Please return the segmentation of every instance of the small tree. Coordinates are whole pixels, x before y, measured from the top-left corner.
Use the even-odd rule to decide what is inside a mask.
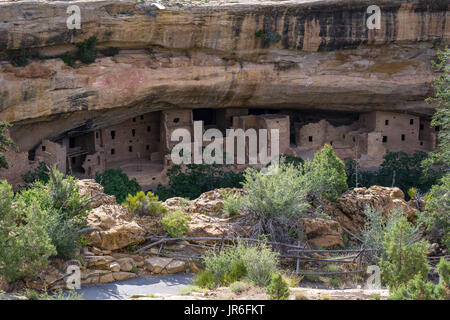
[[[442,179],[440,184],[433,186],[428,195],[425,207],[425,211],[420,214],[419,220],[425,223],[426,226],[432,237],[441,238],[441,242],[445,247],[450,248],[450,173],[447,173]]]
[[[129,194],[134,195],[142,189],[134,178],[130,180],[128,176],[120,169],[108,169],[101,173],[97,173],[95,179],[97,183],[101,184],[104,188],[104,192],[109,195],[114,195],[118,203],[123,203],[126,199]]]
[[[439,75],[433,85],[435,91],[435,95],[426,99],[426,103],[436,104],[437,109],[432,119],[431,126],[440,126],[441,128],[438,134],[439,146],[438,144],[439,151],[431,154],[429,158],[423,163],[426,168],[433,164],[441,164],[445,166],[450,166],[450,93],[449,89],[450,85],[450,78],[449,74],[450,68],[450,50],[447,46],[444,50],[437,50],[438,61],[437,63],[433,61],[432,65],[435,71],[439,73]]]
[[[304,167],[306,172],[309,194],[317,199],[321,198],[334,201],[343,193],[348,189],[346,172],[344,163],[335,155],[332,146],[325,144],[321,151],[315,154],[312,162],[306,162]]]
[[[371,251],[367,253],[371,263],[378,263],[379,259],[383,256],[384,251],[383,242],[386,230],[386,220],[383,216],[381,211],[374,208],[373,206],[367,205],[364,212],[366,219],[365,225],[363,230],[361,236],[363,243],[366,248],[375,249],[375,251]]]
[[[21,278],[33,279],[36,275],[47,267],[49,261],[49,257],[56,254],[56,249],[52,244],[46,230],[46,211],[41,209],[38,203],[34,201],[27,204],[22,199],[14,199],[12,188],[4,179],[0,183],[0,275],[3,275],[7,281],[11,282]]]
[[[387,226],[387,231],[384,237],[383,246],[386,253],[386,257],[382,257],[380,261],[380,266],[382,274],[382,278],[389,288],[396,288],[412,279],[417,275],[425,280],[429,270],[428,266],[427,253],[430,244],[423,240],[418,241],[419,237],[417,228],[409,223],[404,213],[400,210],[393,210],[391,224]]]
[[[3,152],[7,152],[10,148],[14,148],[15,146],[14,142],[8,137],[8,133],[7,132],[9,127],[11,127],[10,123],[4,122],[0,122],[0,168],[9,168],[9,165],[3,153]]]
[[[74,258],[76,252],[77,244],[75,241],[77,238],[77,233],[85,224],[84,220],[87,207],[87,200],[80,197],[75,179],[70,176],[65,176],[55,168],[50,171],[51,178],[48,183],[36,182],[32,188],[25,189],[18,193],[16,197],[18,201],[22,201],[28,206],[34,203],[39,206],[40,210],[46,212],[46,231],[52,243],[57,250],[57,256],[65,258]]]
[[[288,285],[280,273],[277,273],[272,275],[271,281],[269,286],[267,287],[266,292],[271,300],[288,300],[290,293]]]

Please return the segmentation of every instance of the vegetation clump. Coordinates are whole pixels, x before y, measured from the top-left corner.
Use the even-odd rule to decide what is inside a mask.
[[[97,56],[97,50],[96,46],[98,42],[97,37],[93,36],[84,41],[76,44],[77,49],[78,47],[77,57],[80,61],[86,64],[94,63]]]
[[[130,180],[128,176],[120,169],[108,169],[101,173],[97,173],[95,178],[96,182],[102,185],[106,194],[115,196],[117,203],[123,203],[128,195],[134,195],[142,189],[134,178]]]
[[[230,217],[236,216],[240,214],[240,211],[243,204],[242,205],[242,200],[240,196],[235,194],[228,194],[224,192],[223,191],[222,196],[224,200],[223,211],[225,215],[225,216]]]
[[[29,171],[23,175],[21,176],[26,185],[34,183],[35,181],[39,181],[45,184],[46,183],[50,180],[50,170],[46,163],[41,161],[40,161],[38,165],[35,169]]]
[[[188,222],[189,224],[189,215],[181,210],[177,210],[173,211],[170,211],[162,218],[161,222],[163,230],[167,232],[170,237],[175,238],[179,238],[184,236],[188,231],[189,227]]]
[[[0,275],[4,276],[6,280],[10,282],[21,279],[32,279],[47,267],[50,257],[74,258],[76,255],[78,231],[83,227],[86,209],[86,200],[79,196],[78,189],[72,177],[66,177],[54,168],[51,173],[51,179],[45,184],[38,181],[31,187],[14,194],[10,185],[4,180],[0,181],[0,192],[2,196],[0,200],[0,244]]]
[[[30,52],[29,50],[23,48],[21,49],[15,50],[11,50],[7,51],[8,59],[13,66],[18,67],[23,67],[28,65],[29,64]]]
[[[14,148],[15,148],[15,145],[13,141],[9,137],[7,133],[9,127],[12,125],[6,122],[1,122],[0,120],[0,168],[4,168],[8,169],[9,165],[4,154],[3,153],[8,151],[9,149]]]
[[[236,173],[226,168],[226,167],[214,164],[212,165],[204,165],[190,164],[183,168],[179,165],[172,166],[167,172],[168,179],[169,179],[167,187],[163,186],[160,184],[155,192],[163,202],[164,201],[172,197],[181,197],[193,200],[198,197],[203,193],[218,188],[232,188],[241,187],[241,183],[243,180],[243,173]]]
[[[273,44],[278,43],[281,39],[282,38],[281,36],[278,32],[274,31],[269,31],[259,30],[255,32],[255,36],[258,38],[262,38],[263,42],[263,44],[267,46]]]
[[[195,278],[195,284],[202,287],[214,288],[220,285],[229,285],[237,281],[246,280],[257,286],[263,287],[267,286],[270,282],[272,274],[277,270],[278,254],[261,241],[255,245],[246,244],[239,242],[237,246],[227,246],[219,252],[212,250],[203,257],[203,262],[206,268]]]
[[[266,292],[271,300],[288,300],[290,293],[288,285],[280,273],[277,273],[272,275],[271,281],[269,285],[266,290]]]
[[[130,193],[123,204],[123,205],[128,207],[133,214],[140,216],[144,216],[148,215],[159,216],[165,214],[168,210],[163,206],[161,201],[159,201],[158,197],[151,192],[149,192],[146,194],[142,191],[140,191],[133,196]]]

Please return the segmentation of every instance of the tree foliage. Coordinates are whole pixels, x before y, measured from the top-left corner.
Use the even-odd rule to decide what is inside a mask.
[[[425,207],[425,211],[420,214],[420,221],[425,223],[427,230],[433,238],[440,238],[442,243],[445,247],[450,248],[450,173],[447,173],[442,179],[440,183],[432,187],[429,194],[427,195],[427,199]]]
[[[143,191],[139,191],[134,197],[130,193],[127,197],[123,205],[128,207],[133,214],[141,216],[149,215],[158,216],[163,214],[167,212],[167,209],[163,206],[161,201],[159,201],[158,197],[151,192],[148,192],[146,195]]]
[[[380,264],[382,279],[390,289],[396,288],[412,279],[418,274],[425,281],[429,270],[428,266],[427,253],[429,247],[429,243],[423,240],[417,240],[421,237],[418,232],[418,228],[409,223],[404,213],[400,210],[394,210],[392,213],[392,224],[388,227],[384,237],[383,245],[385,252],[385,257],[381,257]]]
[[[9,168],[9,165],[3,153],[8,151],[10,149],[15,147],[15,146],[14,142],[10,139],[7,132],[9,127],[11,127],[10,123],[4,122],[0,122],[0,168]]]
[[[345,170],[347,174],[347,182],[350,187],[369,187],[374,185],[378,185],[388,187],[399,187],[407,196],[409,188],[414,188],[418,190],[422,193],[428,192],[433,185],[436,184],[443,175],[442,170],[436,169],[424,170],[421,166],[422,162],[427,158],[427,154],[422,151],[417,151],[413,154],[409,155],[403,152],[393,152],[387,151],[383,162],[378,170],[361,170],[357,162],[353,160],[346,160],[345,165]],[[358,186],[355,185],[357,180]]]
[[[188,232],[189,228],[189,215],[181,210],[176,210],[174,211],[170,211],[162,218],[161,222],[163,230],[167,232],[170,237],[177,238],[182,237]]]
[[[49,257],[56,254],[56,249],[51,242],[51,239],[47,232],[47,213],[41,209],[39,203],[35,200],[27,203],[22,199],[14,199],[14,194],[11,187],[5,180],[0,180],[0,187],[0,275],[3,275],[8,282],[23,278],[33,279],[36,275],[47,267]]]
[[[123,203],[128,195],[134,196],[138,191],[141,191],[141,188],[137,182],[134,178],[130,180],[128,176],[120,169],[108,169],[101,173],[97,173],[95,179],[97,183],[101,184],[104,188],[104,192],[109,195],[114,195],[118,203]]]
[[[271,281],[269,285],[266,290],[266,292],[271,300],[288,300],[290,293],[288,285],[286,281],[285,281],[280,273],[277,273],[272,275]]]
[[[213,164],[214,165],[207,165],[189,164],[184,168],[179,165],[174,165],[166,172],[169,179],[167,187],[159,185],[155,192],[161,200],[165,201],[167,199],[173,197],[181,197],[189,199],[194,199],[198,197],[203,193],[217,188],[236,187],[241,187],[241,183],[244,179],[242,173],[235,173],[225,166]]]
[[[345,165],[334,153],[333,147],[331,145],[325,144],[321,150],[314,155],[314,159],[311,161],[306,161],[304,164],[304,169],[306,173],[308,186],[309,194],[315,198],[320,198],[334,201],[348,189],[346,172],[345,171]]]
[[[438,145],[439,151],[431,154],[429,159],[425,160],[423,164],[427,167],[433,164],[438,165],[450,166],[450,93],[449,89],[450,83],[450,78],[449,74],[450,66],[450,50],[447,46],[444,50],[437,50],[438,62],[432,62],[432,65],[435,71],[439,73],[433,85],[435,95],[426,99],[427,103],[435,104],[437,108],[431,123],[432,126],[440,126],[440,130],[438,134]]]

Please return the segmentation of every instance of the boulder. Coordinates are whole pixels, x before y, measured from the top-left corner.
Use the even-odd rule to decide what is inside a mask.
[[[180,260],[176,260],[172,258],[158,257],[150,257],[145,260],[145,265],[146,269],[152,273],[157,274],[171,274],[175,273],[184,272],[186,268],[186,263]]]
[[[97,183],[92,179],[85,179],[75,182],[79,189],[79,193],[82,197],[86,196],[87,198],[92,200],[90,204],[90,208],[96,208],[102,205],[106,204],[113,205],[117,203],[114,196],[104,194],[104,187]]]
[[[232,188],[220,188],[222,189],[217,189],[206,192],[202,194],[196,199],[189,202],[189,211],[195,213],[219,213],[223,210],[224,204],[223,193],[229,194],[231,193],[240,194],[243,192],[242,189]]]
[[[186,263],[184,261],[178,260],[172,260],[165,268],[165,270],[170,274],[182,272],[184,272],[186,267]]]
[[[90,227],[97,227],[103,230],[99,231],[93,231],[84,235],[89,244],[105,250],[115,250],[123,248],[133,244],[136,244],[144,240],[145,230],[134,221],[131,221],[131,215],[127,207],[116,205],[102,205],[88,212],[87,222]]]
[[[114,260],[115,259],[111,256],[106,256],[102,255],[104,256],[85,256],[84,258],[87,264],[87,267],[90,268],[101,269],[108,270],[110,269],[110,265]]]
[[[356,234],[360,232],[361,227],[363,227],[366,220],[364,212],[365,208],[369,205],[382,212],[385,217],[389,216],[392,209],[397,207],[402,209],[406,214],[410,220],[414,220],[418,211],[415,207],[409,205],[404,199],[404,194],[400,189],[395,187],[391,188],[389,187],[373,186],[369,188],[355,188],[349,191],[337,199],[336,203],[327,203],[324,210],[344,227],[351,232]]]
[[[216,217],[212,217],[207,215],[196,213],[191,213],[191,218],[189,222],[189,229],[187,235],[189,237],[213,237],[232,236],[236,236],[237,232],[233,228],[231,224],[227,222],[227,219],[223,219]]]
[[[165,201],[164,201],[162,205],[167,209],[171,211],[185,208],[185,206],[189,204],[185,198],[179,197],[172,197],[174,198],[170,198]]]
[[[132,270],[136,265],[135,261],[131,258],[120,258],[122,259],[118,259],[117,262],[120,266],[120,270],[128,272]]]
[[[108,274],[101,275],[98,280],[98,283],[102,284],[103,283],[107,283],[115,281],[115,279],[112,273],[106,273]]]
[[[121,269],[120,265],[118,265],[120,264],[116,262],[112,262],[109,266],[110,271],[115,272],[119,272]]]
[[[323,248],[327,249],[332,248],[338,246],[343,247],[344,245],[342,235],[343,237],[343,231],[340,225],[337,221],[324,219],[320,218],[301,218],[299,222],[299,230],[303,231],[304,235],[306,236],[307,240],[313,247],[318,248]]]
[[[115,281],[125,280],[127,279],[131,279],[136,277],[136,275],[135,273],[127,272],[113,272],[112,275]]]
[[[156,257],[150,257],[145,260],[145,266],[147,270],[153,273],[157,274],[162,272],[165,268],[165,267],[171,263],[173,259],[172,258]]]

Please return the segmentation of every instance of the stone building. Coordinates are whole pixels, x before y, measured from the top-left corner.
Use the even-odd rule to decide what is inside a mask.
[[[305,158],[310,158],[326,143],[332,145],[337,156],[343,159],[358,159],[362,168],[378,167],[382,162],[387,150],[394,152],[402,151],[410,154],[417,150],[428,152],[434,150],[436,146],[436,130],[430,127],[430,122],[412,115],[389,112],[376,111],[374,112],[360,114],[359,120],[350,125],[344,126],[334,126],[325,120],[305,125],[297,129],[295,133],[297,154]]]
[[[33,149],[6,153],[7,158],[12,165],[8,170],[0,169],[0,176],[15,184],[20,184],[20,176],[36,166],[40,160],[51,166],[56,165],[60,171],[70,173],[81,178],[93,178],[96,174],[110,168],[120,168],[129,176],[136,179],[145,189],[154,189],[160,183],[165,184],[167,180],[166,171],[172,164],[170,152],[179,141],[171,141],[171,135],[177,129],[186,129],[191,135],[191,151],[194,144],[194,124],[201,124],[201,137],[207,129],[216,129],[226,138],[229,129],[255,130],[266,129],[268,134],[267,155],[270,155],[270,129],[279,129],[279,154],[296,155],[309,160],[326,144],[332,145],[337,156],[343,159],[358,159],[362,168],[376,167],[380,165],[387,150],[411,153],[417,150],[430,151],[435,150],[437,129],[431,128],[429,121],[412,115],[380,111],[365,113],[351,117],[340,115],[306,114],[299,110],[281,110],[230,108],[222,109],[183,109],[158,111],[135,116],[123,122],[91,130],[72,131],[56,138],[43,137],[42,142]],[[259,141],[246,138],[245,151],[245,164],[235,166],[232,170],[243,170],[249,163],[249,148],[254,146],[259,154]],[[237,163],[237,140],[235,140],[235,163]],[[223,140],[223,150],[226,150],[226,139]],[[208,145],[210,141],[203,141],[202,147]]]

